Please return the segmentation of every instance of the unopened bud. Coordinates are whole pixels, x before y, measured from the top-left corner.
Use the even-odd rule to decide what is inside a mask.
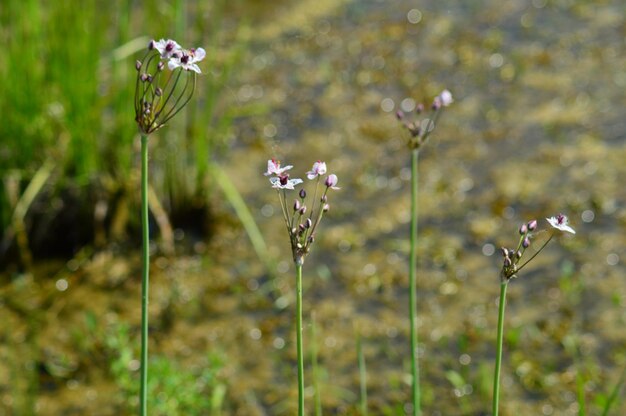
[[[325,195],[323,195],[320,200],[322,203],[326,203],[327,201],[327,196]]]
[[[165,65],[163,61],[160,61],[157,66],[157,68],[160,72],[161,71],[163,70]]]
[[[305,228],[309,229],[312,225],[312,220],[309,218],[308,217],[304,224]]]
[[[398,120],[402,120],[404,117],[404,113],[401,111],[397,111],[396,113],[396,117]]]
[[[501,251],[503,255],[504,258],[509,257],[509,253],[507,248],[503,247],[501,247]]]
[[[149,43],[148,48],[149,50],[153,50],[155,47],[155,41],[153,40],[152,39]]]
[[[150,83],[152,83],[153,79],[152,75],[148,74],[147,75],[147,81]]]
[[[536,229],[537,227],[537,221],[535,220],[529,221],[527,227],[529,231],[532,231]]]
[[[512,261],[511,260],[509,257],[505,257],[504,262],[504,266],[506,267],[510,267],[512,265]]]
[[[530,245],[530,239],[527,237],[526,236],[522,242],[522,247],[524,248],[528,248]]]
[[[304,204],[300,209],[299,211],[300,215],[304,215],[306,212],[306,207]]]
[[[299,197],[302,199],[306,198],[306,191],[303,189],[302,188],[299,192]]]
[[[522,224],[519,229],[519,234],[521,235],[525,235],[528,231],[527,225],[526,224]]]
[[[323,208],[323,212],[328,212],[330,208],[329,204],[324,204]]]
[[[440,97],[435,97],[432,104],[432,110],[439,110],[442,106],[442,102]]]
[[[299,224],[298,228],[299,228],[300,233],[304,232],[306,228],[307,227],[303,224]]]
[[[160,87],[159,87],[158,86],[155,90],[155,95],[160,97],[161,95],[162,97],[163,91]]]
[[[293,207],[294,212],[299,210],[301,207],[300,201],[296,200],[295,201]]]
[[[140,71],[140,70],[142,66],[142,65],[141,61],[137,60],[135,64],[136,70],[139,71]]]
[[[516,253],[516,257],[518,260],[521,259],[522,255],[522,252],[518,250]]]
[[[416,113],[419,114],[423,112],[425,107],[423,103],[419,103],[416,107]]]
[[[145,74],[141,74],[140,79],[143,83],[144,82],[148,79],[148,75],[144,73]]]
[[[309,243],[309,244],[314,242],[315,238],[314,235],[310,235],[312,236],[309,236],[307,240]]]

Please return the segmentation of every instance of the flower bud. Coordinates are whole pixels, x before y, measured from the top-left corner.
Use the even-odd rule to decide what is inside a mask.
[[[522,247],[524,248],[528,248],[530,245],[530,239],[527,237],[525,237],[522,243]]]
[[[330,204],[324,204],[323,208],[323,212],[328,212],[330,208],[329,205]]]
[[[299,192],[299,196],[302,200],[303,199],[306,197],[306,191],[303,189],[302,188]]]
[[[147,81],[150,83],[152,83],[153,79],[152,75],[148,74],[147,75]]]
[[[421,114],[424,110],[425,108],[423,103],[419,103],[416,107],[416,112],[417,114]]]
[[[160,87],[159,87],[158,86],[155,90],[155,95],[160,97],[161,95],[162,97],[163,91]]]
[[[396,117],[400,122],[404,117],[404,113],[401,111],[397,111],[396,113]]]
[[[163,61],[160,61],[157,66],[158,71],[162,71],[163,70],[165,65]]]
[[[304,215],[306,212],[306,207],[304,204],[300,209],[299,211],[300,215]]]
[[[528,231],[527,225],[526,224],[522,224],[519,229],[519,234],[521,235],[525,235]]]
[[[509,257],[505,257],[504,262],[504,266],[506,267],[510,267],[512,265],[512,261],[511,260]]]
[[[300,233],[304,232],[306,228],[307,227],[303,224],[299,224],[298,228],[299,228]]]
[[[442,106],[443,105],[442,101],[440,97],[435,97],[435,99],[434,99],[431,107],[433,111],[439,110]]]
[[[309,244],[314,242],[315,238],[314,235],[310,235],[312,236],[309,236],[307,240]]]
[[[331,174],[326,178],[325,183],[326,186],[334,189],[338,189],[336,187],[338,181],[338,177],[334,174]]]
[[[521,259],[522,255],[522,252],[518,250],[516,253],[516,257],[518,260]]]
[[[148,75],[144,73],[145,74],[141,74],[140,79],[143,83],[144,82],[148,79]]]
[[[293,207],[294,212],[299,210],[301,207],[300,201],[296,200],[295,201]]]
[[[304,224],[305,228],[308,229],[312,226],[312,220],[309,218],[308,217]]]
[[[323,195],[320,200],[322,204],[323,203],[326,203],[327,201],[327,196],[325,195]]]
[[[148,49],[149,50],[153,50],[155,47],[155,42],[156,41],[152,40],[149,42]]]
[[[503,247],[501,247],[501,251],[504,258],[509,257],[509,253],[507,248]]]
[[[142,66],[142,65],[141,61],[137,60],[135,64],[136,70],[139,71],[140,71],[140,70]]]
[[[533,221],[528,222],[527,226],[529,231],[534,231],[537,227],[537,221],[535,220],[531,220]]]

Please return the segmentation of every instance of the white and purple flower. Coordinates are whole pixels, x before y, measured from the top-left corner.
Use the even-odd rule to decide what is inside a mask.
[[[327,171],[326,163],[319,160],[314,163],[312,168],[311,171],[307,172],[307,178],[310,180],[314,179],[319,176],[324,175]]]
[[[152,41],[150,47],[156,49],[160,54],[162,59],[169,59],[175,56],[182,50],[181,46],[175,41],[171,39],[166,40],[162,39],[158,41]]]
[[[325,185],[329,188],[336,190],[339,190],[340,188],[336,186],[338,182],[338,178],[337,175],[333,174],[332,174],[328,176],[325,181]]]
[[[451,92],[449,90],[445,89],[438,96],[434,98],[433,105],[433,109],[436,110],[440,109],[442,107],[446,107],[450,105],[450,104],[454,102]]]
[[[292,168],[294,166],[290,165],[286,166],[282,168],[281,169],[280,162],[281,161],[274,159],[269,159],[267,165],[267,172],[263,174],[266,176],[276,175],[279,176],[281,175],[286,171]]]
[[[188,50],[180,50],[172,55],[168,63],[168,67],[171,71],[179,67],[185,70],[189,71],[193,71],[199,74],[202,72],[196,63],[204,59],[206,55],[205,49],[201,48],[193,48]]]
[[[568,217],[562,214],[558,214],[558,215],[554,217],[546,218],[546,219],[552,227],[557,229],[561,231],[570,232],[568,233],[576,234],[575,230],[568,225]]]
[[[302,183],[302,179],[289,179],[289,174],[284,174],[286,175],[281,175],[277,177],[273,177],[269,179],[272,185],[272,188],[277,189],[283,189],[294,190],[295,185]]]

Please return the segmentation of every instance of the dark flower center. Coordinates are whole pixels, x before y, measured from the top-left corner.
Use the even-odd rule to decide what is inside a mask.
[[[287,185],[288,181],[289,175],[281,175],[280,177],[279,175],[280,184],[284,186],[285,185]]]

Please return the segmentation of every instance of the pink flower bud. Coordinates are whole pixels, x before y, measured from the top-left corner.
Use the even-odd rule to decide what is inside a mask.
[[[296,199],[293,206],[293,210],[296,211],[298,211],[301,207],[301,205],[299,201],[297,200]]]
[[[524,248],[528,248],[529,247],[531,243],[530,244],[530,239],[527,237],[525,237],[522,243],[522,247]]]
[[[537,221],[535,220],[531,220],[533,221],[528,222],[527,226],[529,231],[534,231],[537,227]]]
[[[528,225],[524,224],[519,228],[519,234],[521,235],[523,235],[527,234],[528,230],[527,226]]]

